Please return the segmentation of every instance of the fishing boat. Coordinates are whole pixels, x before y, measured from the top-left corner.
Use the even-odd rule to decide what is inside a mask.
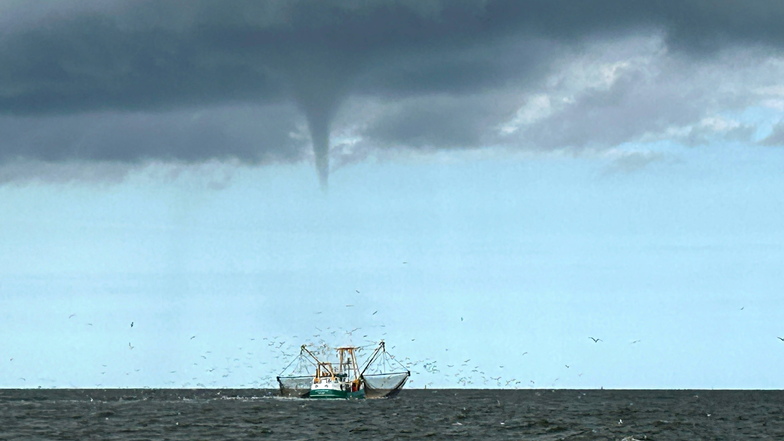
[[[301,346],[300,354],[277,378],[282,396],[303,398],[330,399],[369,398],[386,398],[395,396],[402,388],[410,376],[410,371],[386,352],[385,344],[382,340],[361,368],[356,354],[363,348],[352,346],[343,346],[335,348],[337,355],[337,362],[323,361],[304,345]]]
[[[301,348],[314,358],[317,364],[316,373],[310,388],[309,398],[365,398],[364,387],[356,360],[355,353],[356,347],[344,346],[336,348],[339,360],[336,367],[330,362],[319,361],[306,347]]]

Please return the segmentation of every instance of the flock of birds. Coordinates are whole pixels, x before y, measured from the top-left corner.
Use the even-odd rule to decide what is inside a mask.
[[[165,379],[165,387],[205,387],[277,388],[276,374],[299,354],[300,345],[305,344],[311,351],[329,360],[335,351],[329,342],[362,340],[362,344],[356,345],[362,349],[375,347],[378,341],[370,338],[384,337],[388,334],[383,329],[386,325],[378,324],[381,333],[362,333],[359,327],[348,330],[329,326],[322,328],[314,326],[315,333],[303,339],[296,335],[288,337],[247,337],[248,345],[234,347],[229,351],[203,350],[183,368],[166,370],[171,379]],[[497,374],[505,369],[505,365],[484,366],[472,362],[471,357],[458,362],[452,362],[454,356],[445,358],[451,362],[441,363],[435,358],[413,359],[409,357],[395,359],[409,369],[413,374],[408,384],[425,388],[444,384],[444,379],[449,377],[448,383],[470,388],[493,387],[509,389],[541,387],[533,379],[508,378]],[[119,370],[126,377],[137,374],[151,367],[138,364],[134,366],[126,361]],[[119,371],[110,372],[109,364],[100,364],[100,378],[112,373],[112,379],[106,387],[116,386]],[[127,351],[139,351],[139,345],[132,339],[127,344]],[[588,336],[590,343],[597,344],[604,342],[603,338]],[[139,329],[135,320],[127,324],[132,333]],[[186,343],[193,344],[198,335],[188,335]],[[186,351],[181,345],[178,350],[194,355],[194,350]],[[555,386],[560,378],[556,377],[551,384],[542,387]],[[75,312],[68,316],[69,321],[78,317]],[[571,369],[574,364],[564,363],[564,369]],[[95,382],[94,387],[104,387],[104,382]],[[386,348],[393,354],[397,344]],[[380,312],[375,309],[369,316],[374,317]],[[637,339],[628,343],[634,345],[643,340]],[[346,304],[345,308],[354,308],[355,304]],[[530,353],[526,351],[518,355],[524,357]],[[27,378],[19,377],[20,381],[27,383]],[[85,326],[94,326],[92,322],[85,322]],[[204,349],[197,345],[189,349]],[[427,379],[439,379],[438,384]],[[784,337],[778,336],[778,340],[784,342]],[[14,357],[10,357],[9,362],[14,362]],[[236,383],[234,377],[240,379]]]
[[[160,366],[166,365],[174,358],[196,354],[191,361],[181,364],[181,368],[168,370],[164,373],[171,378],[164,380],[165,387],[200,388],[223,386],[227,384],[240,388],[259,387],[271,387],[275,376],[265,378],[259,369],[273,363],[266,361],[259,361],[255,351],[261,348],[272,348],[276,353],[271,358],[275,365],[282,363],[283,358],[292,354],[280,352],[285,342],[266,337],[259,339],[260,344],[253,345],[257,339],[250,336],[248,347],[237,346],[219,360],[217,351],[208,350],[199,351],[197,335],[187,336],[186,341],[177,346],[177,352],[171,353],[172,357],[158,357],[159,366],[153,366],[145,362],[152,354],[145,352],[146,346],[138,344],[133,331],[141,331],[135,320],[125,325],[131,330],[130,339],[125,347],[129,354],[143,354],[141,360],[130,357],[115,360],[114,365],[107,362],[96,366],[94,387],[110,387],[139,382],[136,377],[151,371],[156,375],[161,373]],[[49,378],[38,378],[39,387],[52,387],[57,384],[57,380]],[[68,316],[68,321],[90,327],[95,327],[94,322],[79,322],[77,313],[73,313]],[[24,384],[29,383],[26,376],[17,378]],[[239,381],[232,383],[232,377],[240,377]],[[9,362],[14,362],[16,357],[10,357]],[[116,327],[111,332],[118,333]],[[103,381],[108,378],[105,385]]]

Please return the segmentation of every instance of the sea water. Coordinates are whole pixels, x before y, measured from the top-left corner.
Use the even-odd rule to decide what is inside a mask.
[[[441,439],[522,440],[784,440],[784,391],[633,390],[405,390],[395,399],[367,400],[313,400],[276,397],[275,391],[263,390],[99,389],[29,390],[0,390],[0,440],[227,440],[231,439],[320,440],[362,439],[367,440]]]

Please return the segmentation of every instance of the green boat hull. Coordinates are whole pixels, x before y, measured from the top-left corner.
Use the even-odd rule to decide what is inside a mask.
[[[365,398],[364,390],[354,392],[337,390],[327,389],[317,389],[315,390],[311,390],[309,394],[309,398],[320,399],[360,399]]]

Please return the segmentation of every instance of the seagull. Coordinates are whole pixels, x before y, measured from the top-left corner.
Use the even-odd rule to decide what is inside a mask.
[[[600,338],[588,337],[593,340],[594,343],[598,343],[596,342],[602,341]]]
[[[130,324],[131,329],[134,325],[134,322],[133,321],[130,323]]]
[[[133,347],[129,341],[128,345],[130,350],[134,349],[134,345]]]
[[[196,335],[192,336],[191,335],[190,340],[195,339],[196,336],[194,336]]]
[[[780,337],[777,337],[779,340],[784,341],[784,338]]]
[[[72,314],[70,314],[68,318],[70,319],[71,318],[77,315],[74,313]]]

